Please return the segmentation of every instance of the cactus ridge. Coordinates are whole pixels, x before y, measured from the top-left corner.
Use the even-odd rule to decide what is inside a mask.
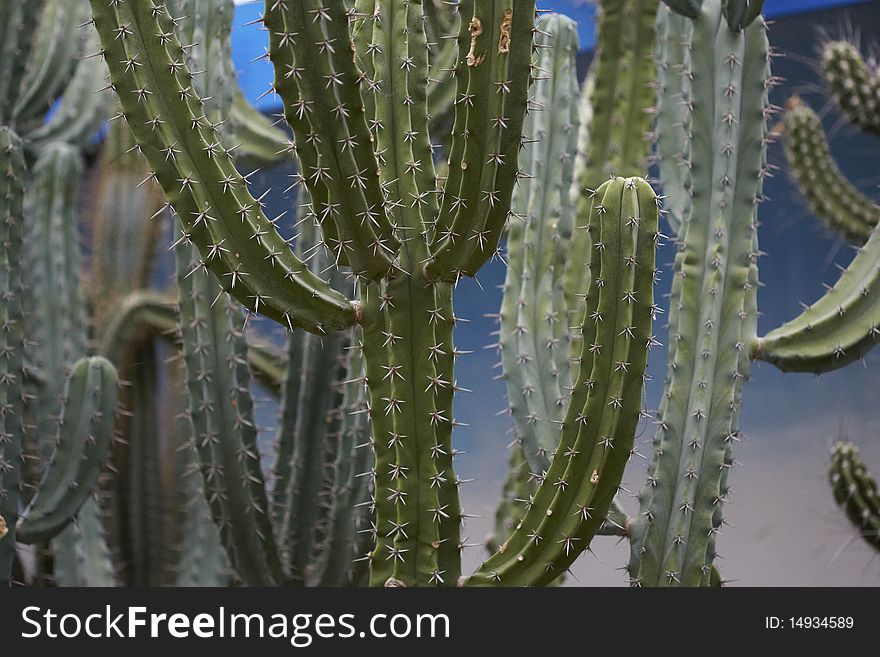
[[[757,271],[756,205],[761,197],[762,172],[765,165],[767,93],[769,76],[769,48],[763,19],[736,33],[724,23],[720,0],[705,1],[700,17],[693,21],[688,60],[682,70],[691,99],[687,131],[692,135],[688,155],[693,180],[691,208],[675,263],[669,327],[669,369],[654,442],[655,453],[640,500],[641,513],[632,534],[631,581],[639,585],[699,585],[709,583],[715,551],[715,537],[721,526],[721,507],[727,495],[727,470],[732,462],[731,447],[739,432],[738,418],[742,383],[749,373],[748,351],[755,338]]]
[[[832,448],[832,459],[829,475],[835,501],[845,512],[852,525],[858,530],[861,537],[876,549],[880,549],[880,495],[876,481],[870,474],[861,459],[857,448],[850,442],[839,442]]]
[[[869,238],[880,219],[880,205],[863,194],[843,176],[833,159],[819,118],[815,112],[795,98],[789,99],[784,120],[786,155],[788,163],[800,188],[807,199],[814,214],[830,228],[855,243],[862,244]]]
[[[0,445],[0,543],[0,586],[6,586],[10,581],[12,565],[15,554],[15,529],[18,519],[21,499],[19,490],[22,479],[23,384],[24,366],[22,358],[24,343],[22,308],[21,266],[25,163],[21,139],[8,128],[0,126],[0,247],[0,338]]]

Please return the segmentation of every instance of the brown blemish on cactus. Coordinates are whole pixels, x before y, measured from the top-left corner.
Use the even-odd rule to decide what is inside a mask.
[[[591,475],[590,480],[591,484],[595,485],[598,484],[599,480],[599,471],[598,469],[594,469]]]
[[[0,539],[4,538],[8,532],[7,524],[4,517],[0,515]]]
[[[481,20],[476,16],[471,19],[469,26],[469,30],[471,35],[471,43],[470,50],[467,56],[467,65],[470,67],[478,67],[483,61],[485,55],[477,55],[476,50],[478,37],[483,34],[484,30]]]
[[[500,30],[500,34],[498,52],[502,54],[509,53],[510,45],[512,18],[512,9],[509,8],[504,11],[503,19]]]

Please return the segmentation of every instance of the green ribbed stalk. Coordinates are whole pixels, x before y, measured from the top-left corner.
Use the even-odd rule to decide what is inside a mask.
[[[581,318],[584,341],[572,396],[561,430],[559,446],[534,495],[529,498],[528,510],[509,539],[466,581],[467,585],[496,586],[546,585],[562,574],[589,545],[607,516],[633,448],[635,433],[641,413],[643,384],[653,316],[656,310],[653,301],[658,212],[656,195],[642,178],[615,178],[601,185],[594,197],[590,226],[593,247],[591,264],[592,281]]]
[[[762,19],[740,32],[732,32],[722,18],[721,0],[705,0],[701,15],[693,23],[684,74],[692,107],[688,121],[692,205],[675,263],[675,276],[670,304],[669,367],[655,438],[655,456],[649,468],[647,486],[640,496],[641,514],[632,532],[631,581],[639,585],[708,585],[715,553],[715,536],[722,524],[721,509],[727,493],[727,471],[732,462],[731,443],[737,436],[741,386],[749,371],[748,351],[755,335],[757,274],[756,205],[761,193],[761,173],[765,164],[767,90],[769,77],[769,47]]]

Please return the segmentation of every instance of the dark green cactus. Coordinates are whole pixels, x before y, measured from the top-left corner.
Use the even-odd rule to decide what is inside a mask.
[[[876,549],[880,549],[880,493],[875,479],[873,479],[859,456],[858,449],[850,442],[839,442],[832,448],[832,459],[829,475],[835,501],[845,512],[851,524],[857,529],[859,534],[865,541]]]
[[[113,436],[116,411],[118,382],[115,368],[105,358],[82,359],[75,365],[66,383],[55,452],[47,465],[43,478],[18,524],[16,537],[19,542],[28,543],[50,539],[57,535],[72,521],[95,487],[109,451]]]

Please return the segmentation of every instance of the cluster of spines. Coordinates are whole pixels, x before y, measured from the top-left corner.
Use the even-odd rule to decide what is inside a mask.
[[[856,47],[851,43],[844,41],[830,41],[823,47],[821,64],[826,82],[839,107],[849,120],[863,129],[874,134],[880,134],[880,71],[875,61],[865,61]]]
[[[880,205],[864,195],[844,177],[832,157],[828,143],[819,116],[795,96],[788,100],[784,121],[785,143],[787,161],[801,191],[809,202],[814,214],[830,228],[857,244],[862,244],[869,238],[880,219]]]
[[[833,448],[829,477],[835,501],[845,512],[852,525],[858,530],[859,534],[865,541],[876,549],[880,549],[880,492],[876,481],[870,474],[859,456],[858,450],[851,442],[839,442]]]
[[[741,386],[749,371],[749,346],[753,343],[756,318],[757,265],[756,213],[766,161],[770,53],[763,19],[735,32],[724,22],[721,0],[707,0],[684,35],[686,53],[681,72],[689,109],[685,131],[689,138],[686,161],[693,184],[682,190],[692,196],[675,264],[669,327],[669,368],[654,441],[654,458],[648,470],[647,486],[640,495],[640,515],[632,533],[631,580],[634,585],[701,585],[709,582],[715,552],[715,537],[722,525],[722,507],[728,493],[727,472],[732,463],[732,444],[737,438]]]
[[[560,441],[548,470],[541,474],[536,492],[529,497],[525,515],[509,539],[467,581],[467,585],[542,585],[557,579],[590,544],[608,514],[630,457],[640,416],[648,347],[652,344],[651,327],[656,308],[653,299],[658,208],[655,193],[642,178],[616,178],[604,183],[595,193],[591,215],[593,241],[591,266],[592,280],[581,319],[584,340],[571,400],[561,428]]]

